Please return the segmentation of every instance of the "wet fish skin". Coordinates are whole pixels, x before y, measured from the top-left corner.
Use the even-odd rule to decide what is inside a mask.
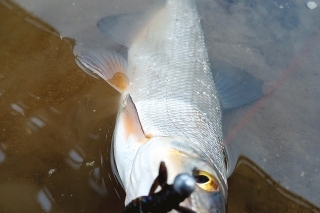
[[[77,58],[81,64],[103,78],[112,86],[122,93],[114,135],[114,155],[119,176],[126,192],[126,204],[137,197],[147,195],[154,179],[156,178],[160,162],[164,160],[168,169],[168,183],[172,183],[176,175],[185,172],[192,175],[201,174],[206,178],[207,182],[203,183],[199,182],[194,193],[188,198],[181,205],[200,213],[211,212],[225,212],[227,189],[225,157],[224,147],[222,141],[221,106],[210,68],[207,51],[196,5],[194,0],[168,0],[165,6],[158,11],[151,19],[146,21],[139,33],[131,37],[131,41],[128,53],[128,64],[124,63],[123,57],[118,54],[102,50],[80,53]],[[215,186],[210,188],[206,183]]]

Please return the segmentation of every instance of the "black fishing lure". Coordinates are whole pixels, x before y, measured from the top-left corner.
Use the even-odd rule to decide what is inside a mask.
[[[148,196],[142,196],[135,199],[130,202],[124,209],[123,213],[166,213],[174,209],[181,213],[194,213],[196,212],[184,207],[178,205],[185,200],[195,189],[196,184],[194,178],[190,175],[185,173],[177,175],[172,185],[167,184],[167,169],[164,162],[161,162],[159,168],[159,172],[158,176],[155,180],[150,189]],[[155,194],[155,191],[159,185],[161,186],[161,190]]]

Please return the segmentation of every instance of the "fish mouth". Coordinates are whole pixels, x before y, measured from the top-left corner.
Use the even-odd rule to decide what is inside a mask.
[[[194,195],[197,193],[193,193],[191,196],[181,203],[180,203],[179,207],[174,210],[170,211],[170,213],[225,213],[226,211],[226,200],[223,194],[221,193],[217,193],[213,195],[212,194],[210,195],[208,194],[204,196],[198,195],[200,194]]]

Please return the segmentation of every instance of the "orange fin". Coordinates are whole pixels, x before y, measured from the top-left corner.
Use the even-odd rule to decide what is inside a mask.
[[[122,109],[121,115],[120,119],[123,119],[124,128],[125,136],[127,139],[130,135],[134,135],[139,142],[143,143],[150,137],[146,137],[139,119],[138,113],[130,95],[127,95],[125,99],[124,100],[124,105],[125,105]]]
[[[129,86],[130,82],[126,74],[127,62],[122,55],[116,52],[110,51],[103,49],[99,49],[95,50],[87,51],[79,53],[76,57],[76,60],[79,65],[91,71],[102,78],[106,81],[113,87],[121,93],[123,93]]]

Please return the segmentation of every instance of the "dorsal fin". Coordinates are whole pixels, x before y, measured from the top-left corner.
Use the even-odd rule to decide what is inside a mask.
[[[76,58],[78,65],[82,66],[91,71],[102,78],[106,81],[113,87],[121,93],[123,93],[128,87],[130,82],[126,74],[127,63],[123,56],[116,52],[110,51],[103,49],[94,50],[86,51],[79,53]]]
[[[142,10],[144,12],[139,12],[128,14],[121,14],[112,16],[108,16],[101,19],[96,23],[100,31],[113,40],[118,43],[125,46],[129,47],[135,37],[138,33],[147,23],[157,11],[164,7],[166,0],[157,0],[152,2]]]

